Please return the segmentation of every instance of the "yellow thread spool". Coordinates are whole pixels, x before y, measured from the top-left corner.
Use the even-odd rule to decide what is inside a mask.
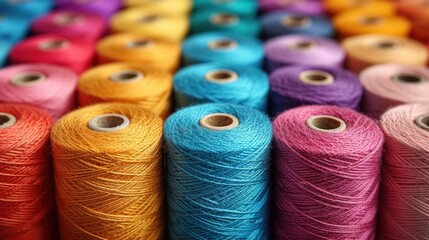
[[[124,3],[126,7],[144,7],[147,9],[165,14],[174,15],[188,15],[192,9],[192,1],[190,0],[160,0],[162,1],[156,0],[125,0]]]
[[[372,13],[376,13],[381,14],[385,16],[389,15],[393,15],[396,11],[396,7],[395,7],[394,3],[384,0],[325,0],[324,3],[325,8],[329,15],[333,16],[342,12],[353,9],[357,9],[361,11],[364,11]]]

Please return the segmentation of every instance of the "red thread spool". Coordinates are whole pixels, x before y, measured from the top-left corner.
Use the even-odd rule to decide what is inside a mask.
[[[26,63],[47,63],[54,64],[66,67],[72,70],[78,74],[80,74],[91,66],[93,60],[95,49],[94,45],[85,42],[84,40],[70,37],[65,35],[57,34],[45,34],[33,37],[32,37],[25,40],[16,45],[12,50],[10,54],[10,59],[13,64]]]
[[[49,114],[38,108],[17,104],[0,104],[0,238],[11,240],[49,240],[57,238],[55,215],[55,201],[52,169],[48,143],[52,121]]]

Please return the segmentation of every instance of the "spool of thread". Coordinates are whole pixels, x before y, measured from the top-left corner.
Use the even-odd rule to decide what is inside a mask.
[[[214,239],[224,239],[232,237],[239,239],[268,239],[269,231],[268,227],[270,167],[270,148],[272,127],[268,118],[257,110],[238,105],[218,104],[206,104],[186,108],[177,112],[168,119],[165,125],[165,142],[167,154],[167,170],[169,221],[169,231],[171,239],[195,239],[203,237]]]
[[[183,51],[184,65],[190,65],[199,63],[214,62],[236,65],[261,66],[264,54],[264,50],[261,41],[254,37],[241,35],[235,33],[221,32],[211,32],[209,33],[201,33],[188,38],[184,43],[182,51]]]
[[[194,9],[197,11],[204,9],[215,8],[224,11],[230,12],[241,15],[254,16],[257,14],[258,10],[258,2],[256,1],[240,0],[194,0]]]
[[[286,110],[303,105],[332,105],[359,110],[359,106],[362,95],[362,88],[356,75],[346,70],[339,68],[325,67],[295,66],[291,66],[278,69],[271,74],[270,79],[271,93],[270,91],[271,103],[271,109],[274,116]]]
[[[26,19],[31,21],[48,13],[53,6],[53,0],[0,0],[0,9],[5,12],[12,15],[16,15],[17,14],[25,16]]]
[[[409,35],[411,28],[411,23],[406,18],[399,16],[391,15],[393,16],[388,16],[378,13],[373,13],[365,12],[365,10],[349,10],[339,14],[333,19],[333,23],[337,31],[340,38],[345,38],[357,35],[370,34],[382,34],[396,36],[402,36],[404,37]]]
[[[169,115],[171,108],[172,78],[171,74],[161,70],[154,69],[150,69],[139,64],[127,63],[114,63],[96,67],[89,70],[81,75],[78,86],[79,100],[80,106],[86,106],[92,104],[103,102],[120,102],[137,104],[147,110],[151,111],[165,119]]]
[[[348,10],[355,9],[361,11],[371,12],[381,14],[385,16],[389,16],[394,14],[396,10],[395,4],[393,1],[379,0],[325,0],[324,3],[325,9],[328,14],[332,16]]]
[[[411,36],[412,38],[417,40],[420,41],[425,44],[429,42],[429,32],[425,30],[429,28],[429,21],[425,19],[422,20],[414,20],[412,23]]]
[[[260,9],[264,12],[266,12],[278,10],[296,13],[298,14],[313,15],[322,15],[324,12],[322,1],[318,0],[259,0]]]
[[[107,24],[104,19],[96,14],[90,13],[82,13],[74,11],[63,10],[59,10],[50,13],[39,19],[34,22],[32,26],[32,32],[38,34],[50,33],[59,34],[68,34],[75,37],[78,36],[82,39],[86,40],[91,43],[95,42],[105,33],[107,28]]]
[[[342,45],[345,50],[347,55],[346,62],[348,69],[356,73],[360,72],[371,65],[386,63],[393,63],[413,65],[426,65],[428,58],[428,53],[426,47],[422,44],[414,40],[407,38],[375,34],[371,34],[369,35],[364,35],[351,37],[343,41]]]
[[[4,68],[0,70],[0,103],[19,103],[32,105],[44,109],[56,120],[73,109],[75,106],[75,92],[77,84],[77,77],[75,73],[66,68],[55,65],[45,64],[24,64],[20,65],[15,65]]]
[[[280,67],[291,65],[320,66],[337,67],[342,66],[345,56],[344,51],[338,43],[330,39],[311,36],[299,35],[289,35],[287,36],[280,36],[270,40],[265,43],[266,61],[266,67],[267,71],[271,72]]]
[[[321,16],[313,16],[303,15],[287,12],[273,12],[265,14],[262,18],[262,28],[263,36],[267,39],[283,35],[290,34],[298,34],[329,38],[334,35],[334,30],[328,18]]]
[[[14,14],[9,13],[0,8],[0,39],[14,44],[20,41],[26,37],[30,25],[30,21],[22,13]]]
[[[114,32],[132,32],[142,34],[146,36],[176,42],[183,40],[187,33],[188,32],[189,24],[187,17],[183,16],[174,16],[148,10],[143,7],[136,8],[133,8],[121,11],[114,15],[111,22],[111,30]]]
[[[163,205],[164,201],[162,181],[162,141],[163,121],[152,113],[137,105],[116,103],[96,105],[80,109],[65,116],[54,127],[51,134],[54,164],[57,205],[61,239],[67,240],[95,238],[100,239],[163,239],[164,223]]]
[[[171,42],[159,39],[150,38],[140,34],[132,33],[123,33],[119,34],[115,34],[107,37],[98,42],[97,48],[98,62],[102,64],[114,62],[129,62],[138,63],[148,67],[162,69],[167,71],[174,72],[178,69],[180,63],[181,49],[181,45],[176,42]]]
[[[121,8],[122,4],[122,0],[56,0],[57,7],[60,9],[87,13],[93,13],[97,14],[102,17],[107,21],[109,21],[113,14],[117,12]]]
[[[125,0],[123,4],[127,7],[144,7],[145,9],[149,9],[157,12],[172,15],[188,15],[192,8],[192,1],[190,0],[164,0],[160,1],[148,0]]]
[[[365,90],[362,106],[363,111],[368,115],[375,118],[379,118],[385,111],[394,106],[408,103],[423,102],[429,103],[429,69],[424,67],[393,64],[383,64],[370,67],[363,71],[360,75],[360,80]]]
[[[10,55],[11,62],[14,64],[25,63],[43,63],[54,64],[66,67],[79,74],[81,73],[91,66],[94,54],[94,46],[81,39],[69,37],[69,36],[58,34],[44,34],[31,37],[19,43],[11,50]]]
[[[195,34],[203,32],[210,32],[217,31],[232,32],[244,35],[255,36],[255,37],[259,36],[261,28],[260,24],[258,19],[252,16],[239,15],[231,11],[226,11],[221,9],[213,8],[203,9],[196,11],[192,14],[190,18],[191,24],[190,33]]]
[[[427,20],[427,17],[429,13],[429,6],[427,2],[426,1],[416,0],[410,0],[406,1],[397,1],[396,3],[398,11],[400,14],[404,15],[413,20]]]
[[[263,71],[258,68],[250,66],[233,66],[229,64],[215,63],[210,63],[186,67],[178,72],[174,78],[174,88],[176,109],[196,104],[207,103],[229,103],[242,105],[257,109],[265,112],[267,107],[269,84],[268,76]]]
[[[429,106],[426,102],[417,104],[409,104],[392,108],[384,114],[381,119],[381,125],[386,136],[385,151],[383,162],[383,166],[381,190],[379,224],[379,239],[422,239],[429,235],[429,230],[428,226],[429,218],[427,197],[429,193],[429,182],[427,176],[428,163],[429,117]]]
[[[12,44],[3,40],[0,39],[0,67],[4,66],[6,64],[9,53],[12,47]]]
[[[275,119],[273,124],[274,134],[274,171],[275,177],[274,190],[275,214],[273,222],[274,239],[312,239],[316,238],[333,239],[375,239],[376,227],[378,192],[380,181],[380,169],[384,138],[382,132],[375,121],[353,110],[334,106],[306,106],[287,111]]]
[[[14,104],[0,104],[0,147],[1,151],[0,160],[0,187],[1,191],[0,198],[0,235],[2,239],[29,239],[36,240],[57,239],[57,229],[55,219],[55,203],[53,178],[49,147],[49,137],[52,121],[49,115],[40,109],[24,105]]]

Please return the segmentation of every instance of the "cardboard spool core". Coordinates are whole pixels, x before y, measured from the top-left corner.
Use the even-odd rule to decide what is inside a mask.
[[[346,130],[346,124],[343,120],[333,116],[325,115],[317,115],[311,117],[307,119],[307,126],[316,131],[318,131],[328,133],[337,133],[342,132]]]
[[[238,45],[238,44],[235,40],[225,39],[221,39],[217,40],[214,40],[209,43],[209,47],[212,49],[219,50],[228,50],[236,48]]]
[[[283,18],[281,21],[282,24],[287,27],[298,28],[306,27],[310,25],[312,21],[311,18],[310,18],[306,16],[294,15],[292,16],[288,16]]]
[[[27,72],[29,73],[25,73],[19,74],[13,77],[10,81],[10,83],[11,83],[18,86],[27,86],[36,85],[42,82],[46,79],[46,76],[44,74],[37,72]]]
[[[3,112],[0,112],[0,130],[3,129],[7,128],[14,125],[15,124],[17,120],[15,116],[11,114]]]
[[[88,127],[92,130],[100,132],[113,132],[121,130],[128,127],[130,125],[130,121],[129,118],[123,115],[117,114],[105,114],[92,118],[88,123]]]
[[[304,71],[299,74],[299,79],[303,82],[307,84],[316,85],[329,85],[333,83],[334,83],[335,79],[333,75],[329,73],[324,71],[314,70],[306,70],[308,71]]]
[[[138,40],[129,42],[125,45],[127,49],[128,48],[132,48],[130,49],[137,48],[148,47],[153,45],[155,41],[147,39],[141,39],[143,40]]]
[[[400,44],[396,42],[389,40],[384,40],[379,42],[378,42],[374,45],[375,47],[376,48],[384,50],[388,50],[398,47]]]
[[[40,43],[39,45],[39,49],[46,51],[48,51],[62,49],[69,47],[70,43],[68,40],[64,39],[53,39],[49,40],[46,40]]]
[[[307,40],[302,40],[304,41],[298,41],[293,43],[289,45],[289,49],[290,48],[298,50],[308,50],[314,48],[317,44],[315,42]]]
[[[237,80],[238,78],[238,74],[235,72],[230,70],[222,69],[217,69],[219,70],[214,70],[206,73],[205,77],[207,81],[218,83],[220,84],[225,83],[229,83]]]
[[[367,25],[371,25],[382,24],[380,23],[384,22],[384,18],[375,16],[369,16],[361,18],[359,22],[361,23],[359,24]]]
[[[144,16],[139,19],[138,22],[142,24],[152,23],[161,19],[161,16],[157,15],[150,15],[148,16]]]
[[[421,128],[427,131],[429,131],[429,113],[427,114],[425,114],[420,116],[416,118],[415,123]]]
[[[240,18],[236,15],[228,13],[216,13],[212,15],[210,20],[213,24],[220,25],[228,25],[236,23],[239,19]]]
[[[124,83],[132,82],[137,81],[144,78],[144,74],[142,72],[135,70],[123,70],[116,72],[110,76],[110,80],[115,82]]]
[[[58,16],[54,19],[55,24],[62,26],[69,25],[71,25],[82,22],[84,20],[84,16],[80,14],[76,13],[65,13]]]
[[[229,130],[235,128],[239,125],[239,120],[234,116],[230,114],[220,113],[215,113],[204,116],[200,121],[200,125],[205,128],[213,130],[221,131],[222,130]]]
[[[408,84],[419,84],[427,81],[425,78],[416,74],[406,73],[401,73],[394,76],[393,76],[392,80],[396,81],[397,82]]]

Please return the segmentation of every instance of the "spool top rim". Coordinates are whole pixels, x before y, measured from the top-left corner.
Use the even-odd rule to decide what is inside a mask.
[[[422,129],[427,130],[425,131],[429,131],[429,113],[425,114],[418,116],[415,120],[416,125]]]
[[[126,128],[130,125],[130,119],[127,117],[123,115],[119,114],[102,114],[104,115],[100,115],[93,118],[88,122],[88,126],[91,130],[99,132],[116,132]]]
[[[305,70],[307,71],[302,71],[299,75],[299,80],[307,84],[314,85],[330,85],[334,83],[335,81],[335,77],[330,73],[325,71],[317,70]]]
[[[24,72],[26,73],[22,73],[15,75],[11,80],[10,78],[10,83],[11,83],[17,86],[32,86],[37,85],[46,80],[46,75],[42,74],[44,73],[36,72]]]
[[[316,115],[308,118],[306,122],[307,126],[312,129],[323,133],[340,133],[345,131],[347,127],[346,123],[341,119],[340,118],[328,115]]]
[[[8,128],[16,124],[17,120],[15,116],[9,113],[4,112],[0,112],[0,130]]]
[[[233,115],[224,113],[212,113],[214,114],[209,114],[205,116],[200,119],[200,125],[205,128],[211,130],[219,131],[230,130],[235,128],[239,126],[239,122],[238,118]]]
[[[205,75],[205,79],[208,81],[220,84],[224,84],[233,82],[237,80],[238,78],[238,74],[234,71],[227,69],[218,69],[207,72]]]
[[[140,71],[131,69],[126,69],[128,70],[120,70],[112,74],[109,79],[112,81],[120,83],[126,83],[138,81],[143,79],[144,77],[144,73]]]

